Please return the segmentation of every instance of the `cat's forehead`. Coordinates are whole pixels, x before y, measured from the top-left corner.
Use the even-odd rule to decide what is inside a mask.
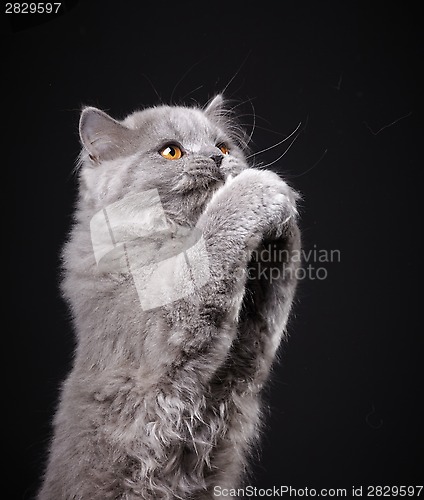
[[[130,128],[139,131],[142,136],[151,142],[178,141],[184,146],[196,149],[203,144],[207,144],[216,140],[223,133],[215,123],[210,120],[202,110],[194,108],[163,106],[152,108],[137,112],[126,118],[124,124]]]

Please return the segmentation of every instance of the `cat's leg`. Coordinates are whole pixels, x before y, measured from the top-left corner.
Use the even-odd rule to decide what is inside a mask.
[[[168,372],[173,377],[181,369],[196,370],[196,380],[207,386],[225,362],[238,341],[240,323],[259,317],[262,322],[281,324],[280,318],[275,318],[275,309],[283,306],[282,316],[286,317],[292,299],[294,280],[290,273],[282,274],[277,282],[274,276],[272,287],[259,285],[267,300],[255,298],[247,311],[242,311],[242,304],[251,281],[249,277],[249,267],[253,252],[257,250],[266,238],[274,238],[282,242],[291,253],[297,244],[295,193],[273,172],[250,169],[245,171],[216,193],[200,218],[197,227],[202,233],[206,251],[205,265],[208,269],[208,281],[188,298],[164,306],[163,314],[172,332],[167,340],[168,348],[173,354],[173,362],[168,364]],[[271,310],[274,318],[268,317]],[[281,290],[277,290],[277,284],[281,285]]]
[[[276,239],[269,238],[261,242],[254,257],[248,264],[248,279],[246,283],[246,291],[241,309],[237,335],[231,347],[228,357],[216,374],[214,382],[226,385],[230,384],[232,388],[241,393],[251,392],[258,393],[267,379],[279,345],[284,334],[297,283],[297,273],[300,263],[300,234],[294,219],[287,223],[283,237]]]
[[[201,230],[207,252],[208,282],[189,297],[165,306],[160,311],[162,320],[166,322],[168,335],[167,342],[161,345],[161,357],[167,360],[160,375],[143,399],[144,420],[151,422],[146,428],[144,452],[149,456],[156,467],[148,472],[151,491],[173,491],[182,498],[214,498],[208,486],[208,476],[216,466],[212,461],[218,453],[215,447],[234,434],[234,421],[227,408],[211,404],[211,383],[227,360],[238,334],[238,326],[247,278],[247,268],[252,252],[268,233],[283,236],[284,224],[295,216],[294,206],[289,201],[292,193],[276,174],[251,169],[244,172],[216,193],[200,218],[197,227]],[[227,474],[240,470],[244,460],[235,448],[233,455],[227,453],[228,467]],[[232,478],[232,484],[237,484],[237,475]],[[246,429],[246,435],[251,436],[252,432]]]
[[[182,355],[175,361],[183,366],[192,363],[197,364],[197,378],[207,384],[220,376],[231,377],[237,381],[253,382],[260,386],[266,378],[286,323],[296,284],[296,273],[300,243],[299,231],[296,222],[296,195],[278,175],[271,172],[251,169],[245,171],[215,194],[198,223],[205,241],[209,279],[188,301],[183,301],[176,307],[170,306],[166,314],[173,327],[180,326],[184,332],[176,338]]]
[[[211,382],[210,405],[216,408],[220,408],[224,418],[228,423],[228,431],[217,443],[213,457],[214,470],[209,479],[209,489],[213,490],[216,485],[222,488],[231,487],[238,483],[235,479],[242,476],[247,462],[247,455],[259,433],[260,415],[260,391],[268,377],[277,350],[284,333],[296,286],[296,272],[299,266],[300,248],[300,236],[295,217],[290,217],[279,227],[274,228],[256,248],[248,265],[248,279],[246,283],[246,291],[240,313],[237,335],[232,345],[226,360],[220,367]],[[287,198],[287,203],[292,204],[292,212],[295,212],[295,196]]]

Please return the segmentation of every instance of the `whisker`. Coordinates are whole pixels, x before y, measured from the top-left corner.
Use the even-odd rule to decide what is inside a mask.
[[[195,92],[200,89],[203,88],[203,85],[200,85],[194,89],[190,91],[182,97],[181,101],[184,102],[184,101],[187,97]],[[195,103],[197,102],[192,98],[192,101],[193,99]]]
[[[253,122],[251,131],[249,135],[246,140],[246,144],[249,144],[252,139],[256,126],[256,115],[255,111],[254,106],[251,100],[249,100],[249,103],[252,109]]]
[[[320,157],[313,165],[303,172],[299,174],[296,175],[286,174],[290,179],[300,177],[308,173],[316,167],[321,161],[327,153],[328,149],[329,148],[326,148]]]
[[[262,116],[255,113],[256,118],[261,120],[267,123],[267,124],[271,124],[271,122],[267,119]],[[253,115],[250,113],[244,113],[242,114],[237,114],[238,118],[249,117]],[[243,104],[249,101],[252,101],[253,99],[253,98],[242,102],[239,104]],[[239,105],[235,106],[231,109],[235,109]],[[282,133],[279,134],[282,135]]]
[[[172,105],[173,99],[173,97],[176,90],[180,84],[184,79],[192,70],[195,67],[201,63],[205,60],[205,57],[204,57],[192,64],[183,74],[177,82],[174,87],[171,93],[171,95],[169,101]]]
[[[256,98],[248,98],[242,101],[237,101],[234,99],[227,99],[227,101],[234,102],[236,102],[237,103],[232,106],[231,107],[231,111],[234,112],[238,107],[242,106],[248,102],[250,103]],[[251,114],[249,113],[245,115],[243,114],[237,114],[238,117],[247,116],[251,116]]]
[[[143,73],[141,73],[141,75],[149,84],[156,95],[159,101],[159,102],[163,102],[163,101],[157,90],[154,85],[150,78],[145,74]]]
[[[246,157],[248,159],[252,157],[256,156],[276,147],[290,139],[299,129],[303,122],[299,122],[299,123],[293,132],[282,140],[273,145],[261,150]],[[292,143],[291,143],[289,147],[286,151],[289,149]],[[298,135],[294,138],[296,139]],[[282,156],[278,158],[279,160]],[[283,155],[285,154],[284,152]]]
[[[250,56],[252,52],[252,48],[247,54],[246,56],[235,73],[227,84],[221,92],[224,95],[230,85],[239,73],[247,61]]]
[[[267,132],[270,132],[280,136],[284,133],[277,131],[264,127],[261,126],[256,123],[255,126],[256,129],[263,130]],[[250,124],[241,122],[240,125],[246,127],[250,126]],[[242,115],[245,116],[252,116],[250,115]],[[260,118],[259,116],[258,118]]]
[[[263,168],[267,168],[275,163],[285,156],[285,155],[289,150],[295,141],[296,141],[300,134],[300,131],[294,138],[284,152],[277,158],[271,162],[260,167]],[[293,135],[292,133],[291,135]]]

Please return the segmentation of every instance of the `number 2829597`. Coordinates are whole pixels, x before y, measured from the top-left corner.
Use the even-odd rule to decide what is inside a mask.
[[[56,14],[59,10],[61,6],[61,2],[55,3],[48,2],[46,3],[42,2],[34,3],[22,3],[16,2],[12,3],[5,3],[5,14],[36,14],[34,13],[42,14],[49,14],[53,13]]]

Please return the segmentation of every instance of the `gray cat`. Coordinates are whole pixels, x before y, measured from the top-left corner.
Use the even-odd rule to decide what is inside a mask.
[[[260,395],[284,332],[295,291],[300,239],[297,223],[296,194],[275,172],[250,168],[245,155],[245,136],[226,109],[223,98],[219,94],[203,109],[195,107],[159,106],[134,113],[119,122],[96,108],[84,108],[80,122],[81,152],[79,176],[79,195],[72,232],[63,252],[63,294],[70,306],[77,338],[77,346],[71,373],[63,384],[46,473],[38,500],[174,499],[193,500],[218,498],[213,494],[242,484],[251,451],[258,436],[261,413]]]

